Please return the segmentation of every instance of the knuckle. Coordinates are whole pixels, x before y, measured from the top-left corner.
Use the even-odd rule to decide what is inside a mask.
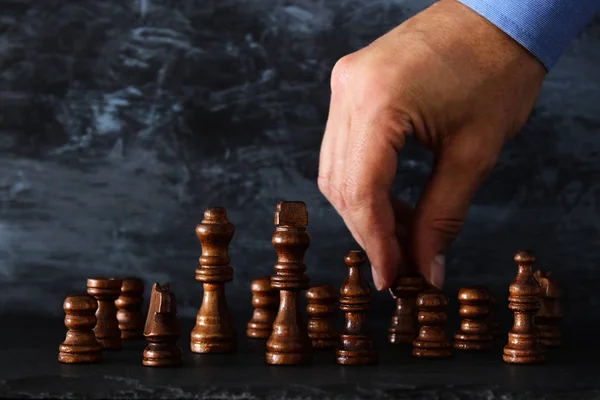
[[[351,54],[343,57],[338,60],[332,69],[331,78],[330,84],[332,92],[336,92],[344,88],[347,84],[350,76],[355,64],[353,55]]]
[[[460,232],[464,224],[464,220],[460,218],[442,217],[444,218],[435,218],[431,220],[430,225],[433,230],[441,235],[445,240],[449,242],[453,240]]]
[[[343,196],[339,186],[333,183],[329,177],[319,176],[317,181],[318,187],[321,192],[334,207],[339,210],[343,210],[345,207]]]

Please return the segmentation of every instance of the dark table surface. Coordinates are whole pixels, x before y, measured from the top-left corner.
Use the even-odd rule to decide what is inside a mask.
[[[143,367],[140,360],[144,342],[126,342],[122,351],[105,352],[103,362],[95,365],[65,365],[57,362],[58,345],[64,338],[65,331],[60,318],[46,319],[23,316],[6,316],[1,319],[0,342],[0,397],[123,398],[276,399],[389,399],[393,398],[408,399],[528,399],[537,398],[592,399],[600,398],[600,329],[584,319],[566,319],[564,329],[566,343],[562,348],[548,351],[545,365],[529,366],[506,365],[501,358],[504,340],[500,340],[493,351],[482,353],[457,352],[448,360],[418,360],[411,356],[410,348],[386,344],[385,338],[388,316],[382,312],[372,313],[370,321],[371,331],[380,354],[380,365],[367,367],[342,367],[335,364],[333,352],[317,352],[311,366],[271,366],[264,363],[264,341],[249,340],[242,336],[245,321],[251,310],[235,311],[233,316],[239,335],[239,352],[227,355],[199,355],[190,353],[188,342],[193,320],[182,319],[183,333],[179,342],[184,352],[184,365],[180,368],[163,369]],[[447,332],[452,332],[459,322],[451,317]],[[510,325],[510,315],[506,313],[503,327],[506,331]]]

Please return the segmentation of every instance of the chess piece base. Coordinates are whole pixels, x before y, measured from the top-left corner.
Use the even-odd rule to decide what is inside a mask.
[[[310,364],[312,361],[312,354],[308,353],[285,353],[267,352],[265,359],[266,363],[274,365],[301,365]]]
[[[454,337],[454,343],[453,347],[458,350],[471,351],[478,351],[489,350],[493,348],[494,344],[492,335],[473,335],[463,334],[457,333]]]
[[[392,344],[412,344],[414,340],[415,340],[417,336],[417,332],[411,333],[401,333],[393,331],[390,330],[388,334],[388,342]]]
[[[541,344],[547,347],[556,347],[562,345],[562,335],[559,327],[555,326],[543,325],[537,325],[540,335],[540,340]]]
[[[432,348],[414,348],[412,353],[414,357],[421,358],[446,358],[452,355],[451,347],[449,345],[448,347]]]
[[[272,329],[272,324],[269,325],[260,323],[250,322],[247,325],[247,332],[246,330],[247,337],[255,339],[268,339],[271,333]]]
[[[322,350],[334,348],[340,345],[340,342],[339,337],[335,336],[336,337],[311,337],[311,340],[313,349]]]
[[[219,338],[219,340],[212,340],[192,341],[190,344],[191,351],[195,353],[199,353],[203,354],[210,353],[226,353],[235,352],[237,347],[234,338]]]
[[[359,350],[345,350],[341,349],[336,352],[336,363],[342,365],[373,365],[378,363],[378,355],[376,351],[371,349]]]
[[[530,350],[523,350],[513,349],[505,347],[503,353],[503,359],[506,363],[517,364],[537,364],[542,363],[546,360],[543,353],[540,349]]]
[[[102,361],[102,347],[98,345],[85,345],[81,346],[67,345],[59,345],[59,350],[58,361],[62,363],[94,363]]]
[[[97,341],[102,345],[103,349],[108,350],[120,350],[121,348],[121,338],[119,334],[119,337],[115,338],[98,338],[97,336]]]
[[[143,366],[154,367],[174,367],[181,366],[182,364],[182,359],[180,358],[174,358],[168,359],[170,358],[154,359],[144,358],[142,362]]]
[[[143,359],[142,363],[144,366],[157,367],[170,367],[182,365],[182,350],[176,345],[169,343],[164,344],[160,343],[149,343],[143,353]]]

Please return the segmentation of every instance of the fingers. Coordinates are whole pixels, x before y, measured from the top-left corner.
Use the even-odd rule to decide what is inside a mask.
[[[471,201],[480,185],[494,165],[501,148],[501,144],[484,143],[472,140],[475,134],[469,133],[464,135],[458,135],[452,144],[441,150],[435,164],[430,178],[427,183],[415,210],[413,225],[411,250],[419,271],[429,283],[439,288],[443,286],[445,274],[445,252],[461,230]]]

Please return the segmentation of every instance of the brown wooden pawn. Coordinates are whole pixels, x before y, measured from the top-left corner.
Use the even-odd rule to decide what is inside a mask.
[[[418,295],[417,302],[418,312],[418,320],[421,325],[418,336],[413,342],[413,356],[420,358],[443,358],[451,356],[452,352],[452,348],[446,336],[444,329],[447,319],[447,312],[448,298],[438,289],[428,289]]]
[[[231,317],[226,301],[225,292],[225,283],[233,280],[233,271],[229,264],[228,246],[234,235],[234,225],[227,220],[226,209],[219,207],[206,208],[202,222],[196,228],[196,233],[202,248],[202,254],[199,260],[200,265],[196,270],[196,280],[203,283],[204,294],[202,304],[197,315],[196,324],[192,331],[190,346],[193,353],[225,353],[235,351],[237,347],[235,331],[232,324]]]
[[[414,276],[402,276],[397,279],[390,291],[395,299],[396,306],[388,332],[388,339],[389,343],[398,344],[411,344],[417,336],[419,329],[417,319],[416,300],[419,293],[425,289],[425,279],[421,276],[416,275]]]
[[[378,363],[378,353],[374,348],[370,337],[367,333],[366,324],[366,312],[370,307],[370,288],[366,280],[362,277],[360,269],[362,265],[366,262],[366,257],[363,251],[350,251],[345,257],[344,261],[349,269],[349,273],[347,278],[340,289],[340,308],[345,314],[345,325],[343,333],[340,335],[341,343],[341,347],[336,352],[336,362],[341,365],[371,365]]]
[[[95,297],[98,302],[98,309],[96,313],[97,323],[94,331],[97,339],[104,349],[121,349],[121,334],[117,317],[117,309],[115,303],[121,292],[122,280],[113,278],[91,278],[87,280],[87,293]]]
[[[535,261],[535,256],[531,251],[523,250],[516,253],[514,259],[518,266],[518,273],[509,288],[509,307],[514,313],[514,325],[508,335],[508,342],[503,351],[503,360],[508,363],[521,364],[533,364],[543,362],[545,358],[540,345],[539,334],[534,324],[534,316],[540,308],[540,303],[539,299],[540,289],[539,285],[533,276],[532,266]]]
[[[133,277],[123,278],[120,297],[115,302],[117,309],[117,319],[119,323],[119,328],[121,332],[121,339],[126,340],[136,340],[143,339],[144,319],[141,310],[143,303],[143,297],[144,285],[141,279]]]
[[[307,364],[312,361],[312,345],[303,319],[299,299],[299,292],[308,289],[309,279],[305,273],[304,254],[310,243],[310,237],[306,229],[308,222],[308,215],[305,203],[301,202],[280,202],[277,206],[274,220],[276,229],[272,237],[272,243],[277,253],[276,273],[271,279],[271,285],[274,289],[279,290],[280,298],[280,306],[274,322],[272,332],[267,342],[265,359],[268,364],[283,365],[292,365]]]
[[[460,329],[454,336],[454,348],[458,350],[488,350],[494,347],[493,339],[487,319],[490,311],[490,302],[489,291],[483,287],[474,286],[459,289],[458,299],[460,303],[459,313],[462,319]]]
[[[279,305],[279,293],[271,287],[271,278],[267,276],[253,280],[251,284],[252,298],[252,303],[254,310],[252,318],[247,325],[247,337],[257,339],[266,339],[270,336]]]
[[[500,323],[497,313],[497,301],[495,296],[492,291],[488,289],[490,300],[490,312],[487,319],[488,325],[491,333],[494,339],[500,338],[502,334]]]
[[[143,358],[142,363],[144,366],[157,367],[174,367],[182,365],[182,349],[177,345],[177,341],[181,333],[180,326],[177,316],[177,311],[175,295],[170,290],[169,284],[162,285],[155,283],[152,288],[149,308],[144,330],[144,335],[148,343],[143,352]]]
[[[307,313],[309,317],[308,326],[308,334],[311,339],[313,348],[318,349],[326,349],[338,346],[340,342],[340,335],[335,331],[333,318],[336,308],[337,295],[334,287],[330,285],[325,284],[312,286],[306,293],[307,303]]]
[[[545,272],[537,270],[534,276],[540,286],[540,299],[541,305],[540,309],[535,316],[535,323],[539,331],[541,344],[548,347],[555,347],[562,345],[562,335],[560,325],[562,318],[562,311],[560,301],[561,291],[557,281],[552,277],[550,271]]]
[[[62,363],[94,363],[102,360],[102,346],[97,340],[93,330],[96,325],[96,318],[95,314],[98,307],[98,302],[94,297],[83,294],[68,296],[62,305],[66,315],[64,321],[65,325],[68,329],[65,340],[59,347],[58,361]]]

